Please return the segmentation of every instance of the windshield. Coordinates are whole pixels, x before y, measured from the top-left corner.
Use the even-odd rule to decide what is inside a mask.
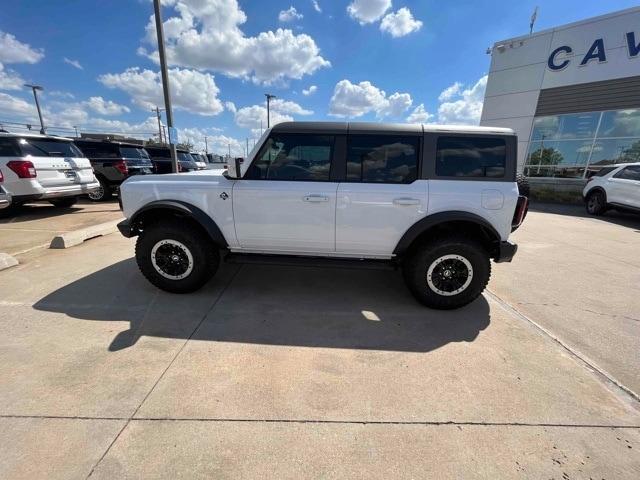
[[[120,153],[122,157],[127,158],[145,159],[149,159],[149,156],[144,148],[138,147],[125,147],[123,145],[120,149]]]
[[[52,139],[21,139],[18,141],[23,156],[32,155],[30,156],[51,157],[79,157],[83,159],[84,155],[72,142],[68,141]]]
[[[194,161],[192,156],[189,153],[185,152],[177,152],[178,159],[181,161],[186,162],[192,162]]]

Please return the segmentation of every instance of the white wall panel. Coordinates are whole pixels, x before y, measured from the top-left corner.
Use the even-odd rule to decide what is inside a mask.
[[[511,94],[485,98],[483,108],[482,118],[485,125],[493,119],[501,119],[505,118],[533,116],[534,115],[539,94],[539,89],[535,91]]]

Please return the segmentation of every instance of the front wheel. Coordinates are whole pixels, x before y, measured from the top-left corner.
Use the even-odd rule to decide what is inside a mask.
[[[424,244],[405,260],[403,268],[403,274],[408,287],[416,299],[428,307],[438,309],[453,309],[461,307],[471,302],[479,296],[485,288],[490,278],[491,268],[489,254],[481,244],[471,239],[460,237],[445,237]]]
[[[139,236],[136,245],[136,260],[140,270],[147,279],[154,285],[163,290],[174,293],[189,293],[197,290],[207,283],[217,270],[219,265],[219,251],[204,232],[191,225],[180,224],[176,222],[162,222],[145,227],[144,231]]]
[[[606,199],[604,193],[599,190],[597,190],[588,194],[586,201],[586,209],[589,214],[597,216],[604,214],[606,210]]]

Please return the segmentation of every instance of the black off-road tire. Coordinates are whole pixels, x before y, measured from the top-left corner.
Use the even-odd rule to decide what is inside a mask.
[[[196,291],[206,284],[217,271],[220,261],[219,251],[217,247],[206,234],[195,226],[173,221],[162,221],[146,227],[137,240],[135,251],[136,259],[139,268],[142,273],[152,284],[161,289],[173,293],[188,293]],[[161,267],[154,266],[154,261],[159,264],[157,255],[152,255],[155,246],[167,241],[172,242],[177,242],[187,249],[192,258],[190,264],[191,271],[184,278],[178,279],[167,278],[160,273]],[[182,251],[182,247],[176,247],[181,251]]]
[[[518,186],[519,194],[519,195],[524,196],[528,198],[530,198],[530,185],[528,180],[526,176],[520,173],[519,172],[516,176],[516,181]]]
[[[79,198],[75,197],[64,197],[66,198],[55,199],[49,200],[49,203],[58,208],[69,208],[76,204]]]
[[[605,213],[607,209],[606,198],[605,193],[600,190],[595,190],[588,193],[585,200],[585,204],[586,210],[590,215],[599,216]]]
[[[477,298],[484,290],[489,280],[491,272],[491,267],[489,255],[485,248],[477,241],[461,236],[449,236],[435,239],[416,248],[412,254],[403,263],[403,276],[409,289],[416,299],[428,307],[436,309],[456,309],[468,304]],[[471,281],[460,293],[445,295],[437,292],[430,284],[435,283],[435,273],[446,256],[457,256],[446,260],[452,262],[460,274],[468,270],[463,261],[471,265]],[[434,264],[433,277],[428,277],[429,269]],[[452,293],[456,290],[445,292]]]
[[[113,190],[102,177],[96,177],[100,184],[100,189],[88,195],[89,199],[94,202],[103,202],[108,200],[112,198]]]

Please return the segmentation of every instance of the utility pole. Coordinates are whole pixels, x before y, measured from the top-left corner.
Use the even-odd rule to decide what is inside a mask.
[[[24,86],[32,89],[35,101],[40,122],[41,128],[40,133],[44,135],[46,132],[42,115],[38,99],[37,91],[40,90],[40,91],[44,90],[42,86],[38,85],[26,84]]]
[[[75,130],[75,135],[77,139],[79,136],[78,132],[78,128],[77,126],[73,126],[73,127]]]
[[[250,138],[246,137],[246,154],[245,159],[248,159],[249,149],[249,139]]]
[[[162,130],[161,118],[161,114],[160,112],[165,110],[166,109],[162,109],[157,106],[153,110],[152,108],[152,112],[155,112],[157,117],[158,124],[159,138],[160,143],[165,143],[163,139]]]
[[[170,87],[166,59],[164,40],[163,27],[160,4],[162,0],[154,0],[154,8],[158,45],[158,49],[161,71],[162,81],[164,94],[165,110],[169,132],[169,145],[172,162],[172,172],[175,173],[179,172],[176,146],[173,142],[173,135],[171,134],[174,129],[171,102]]]
[[[268,93],[263,94],[265,95],[267,104],[267,128],[270,128],[270,100],[276,98],[276,96]]]
[[[205,147],[205,153],[208,154],[208,147],[207,138],[209,137],[205,136],[204,135]]]
[[[231,145],[229,142],[228,147],[228,156],[230,160],[231,158]]]

